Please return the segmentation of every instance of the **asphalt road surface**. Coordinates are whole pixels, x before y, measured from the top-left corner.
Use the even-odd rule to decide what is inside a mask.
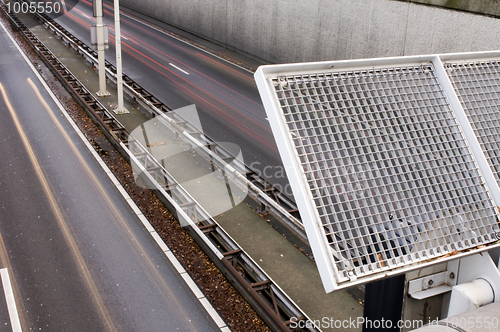
[[[0,268],[8,268],[23,331],[217,331],[217,326],[157,245],[73,129],[4,31],[0,26]],[[0,329],[7,322],[2,298],[0,296]]]

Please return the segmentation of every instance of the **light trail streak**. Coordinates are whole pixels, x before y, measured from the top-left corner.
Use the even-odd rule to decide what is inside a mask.
[[[184,306],[174,294],[169,284],[160,273],[157,264],[154,263],[136,236],[134,231],[129,226],[123,214],[117,206],[91,168],[91,167],[66,131],[41,95],[35,85],[28,78],[28,82],[34,93],[45,109],[53,122],[74,154],[87,175],[91,180],[91,184],[101,196],[105,202],[104,206],[109,210],[113,220],[117,227],[121,231],[122,237],[126,240],[136,257],[144,272],[166,302],[170,303],[174,302],[178,310],[182,310],[188,322],[190,316],[189,312],[185,311]]]
[[[271,133],[270,129],[266,126],[258,122],[244,113],[216,97],[212,94],[173,72],[163,65],[142,53],[128,44],[123,44],[125,52],[137,59],[160,74],[170,79],[172,79],[162,71],[158,70],[140,58],[133,55],[132,51],[146,58],[168,72],[173,74],[188,84],[201,91],[205,94],[221,103],[224,108],[229,108],[239,115],[246,119],[242,121],[237,120],[233,117],[231,123],[265,145],[270,149],[277,152],[274,141],[272,143],[262,139],[262,132]],[[192,67],[165,53],[128,33],[127,34],[132,41],[148,50],[153,50],[166,57],[179,63],[209,80],[217,85],[221,86],[224,92],[229,91],[245,99],[258,106],[257,112],[262,111],[262,105],[235,91],[202,73]],[[193,96],[198,99],[211,106],[212,111],[223,116],[226,121],[229,115],[227,112],[222,112],[214,105],[206,99],[198,98],[199,95],[195,93]],[[137,28],[158,38],[159,37],[146,30],[132,23],[127,23]],[[110,42],[113,43],[114,38],[110,35]],[[161,39],[162,43],[168,42],[173,44],[167,40]],[[129,47],[132,52],[126,50],[125,46]],[[245,126],[239,125],[239,122],[244,122]],[[104,10],[107,14],[112,15],[109,11]],[[248,126],[248,121],[253,124]],[[114,30],[111,26],[110,30]]]
[[[54,214],[58,224],[77,263],[77,264],[99,310],[106,326],[109,331],[117,331],[110,316],[105,307],[96,285],[85,262],[74,238],[68,226],[62,209],[59,205],[58,200],[54,193],[49,181],[43,172],[37,157],[15,111],[2,84],[0,82],[0,90],[5,101],[7,107],[27,152],[32,165],[45,193],[51,209]],[[28,84],[34,85],[28,77]]]

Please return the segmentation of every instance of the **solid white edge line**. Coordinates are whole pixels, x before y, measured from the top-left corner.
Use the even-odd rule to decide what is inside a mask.
[[[176,37],[154,26],[149,23],[145,23],[145,22],[135,18],[121,10],[120,9],[120,14],[148,27],[157,31],[167,36],[179,41],[196,49],[216,58],[238,68],[252,74],[253,76],[254,72],[248,69],[234,63],[228,60],[214,54],[204,49],[190,43],[182,39]],[[110,8],[114,8],[112,6],[103,3],[103,7],[105,5]],[[174,25],[174,28],[178,29],[180,28],[176,28]],[[134,10],[129,8],[128,8],[130,10]],[[167,24],[169,23],[164,23]],[[175,32],[170,32],[173,33]]]
[[[138,216],[142,214],[141,210],[137,207],[137,206],[132,199],[133,198],[128,197],[126,200],[129,204],[133,210],[137,217]]]
[[[170,251],[170,250],[166,244],[164,242],[156,231],[152,232],[150,232],[150,234],[155,240],[155,241],[164,253],[165,252]]]
[[[16,47],[49,95],[83,142],[90,152],[101,166],[112,182],[126,200],[143,224],[145,223],[144,219],[148,219],[141,213],[137,215],[136,211],[140,211],[136,205],[128,194],[119,183],[117,179],[101,158],[70,116],[44,80],[19,46],[0,21],[0,24]],[[186,283],[191,290],[217,325],[222,331],[227,331],[228,327],[220,316],[215,310],[206,297],[200,298],[197,297],[198,292],[202,293],[198,286],[193,282],[191,283]],[[162,241],[168,251],[163,250],[163,246],[160,247],[167,257],[174,266],[183,279],[187,278],[181,275],[186,272],[180,263],[163,241]],[[156,243],[155,233],[159,239],[159,235],[155,232],[149,232],[155,241]],[[148,230],[153,228],[148,220],[149,225]],[[14,332],[23,331],[20,329],[18,330],[14,330]],[[15,315],[18,317],[17,310]]]
[[[185,269],[183,267],[180,263],[176,258],[174,254],[169,250],[170,251],[165,251],[164,253],[171,262],[174,267],[178,272],[179,274],[186,273]]]
[[[2,282],[6,301],[12,327],[12,332],[22,332],[22,330],[18,313],[12,288],[9,276],[8,269],[3,267],[0,272]]]
[[[150,233],[155,232],[154,228],[152,226],[147,219],[142,213],[140,216],[139,214],[139,218],[145,227]]]
[[[192,279],[187,272],[181,274],[182,277],[189,286],[193,291],[198,299],[201,299],[205,297],[203,293],[201,291],[196,285]]]
[[[168,64],[173,67],[187,75],[188,75],[190,74],[186,71],[171,63]]]
[[[202,304],[205,308],[212,318],[221,329],[226,326],[224,322],[207,299],[205,298],[201,298],[203,299],[199,299]]]

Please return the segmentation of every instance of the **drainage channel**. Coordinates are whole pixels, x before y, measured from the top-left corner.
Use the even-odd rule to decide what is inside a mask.
[[[294,322],[310,320],[281,289],[219,225],[164,168],[139,141],[133,138],[121,124],[68,70],[18,18],[10,16],[5,13],[23,35],[28,42],[78,102],[87,112],[118,150],[140,173],[143,181],[153,188],[160,199],[172,212],[228,279],[243,295],[259,314],[269,327],[276,331],[289,331],[290,320],[294,317]],[[173,121],[162,113],[170,110],[129,79],[125,83],[133,90],[141,91],[141,102],[157,111],[158,118],[163,119],[164,126],[178,137],[183,136],[196,149],[209,160],[211,165],[224,172],[226,178],[238,183],[243,177],[241,173],[230,167],[222,160],[230,156],[224,149],[216,147],[212,142],[202,143],[193,136],[205,137],[202,133],[196,133],[192,128],[179,126],[182,120]],[[81,54],[81,42],[69,42],[69,37],[65,34],[61,35],[65,42]],[[85,45],[84,57],[95,58]],[[113,76],[113,68],[109,64],[108,71]],[[281,213],[290,213],[285,209],[276,209]],[[315,326],[303,330],[318,331]],[[61,31],[58,27],[51,25],[50,29]],[[269,200],[259,196],[264,202]],[[245,168],[241,167],[245,175]]]

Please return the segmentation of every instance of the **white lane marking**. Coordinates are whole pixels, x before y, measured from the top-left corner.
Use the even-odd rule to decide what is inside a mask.
[[[146,227],[151,235],[157,242],[160,237],[139,209],[111,171],[104,162],[70,116],[49,87],[30,61],[11,36],[0,21],[0,24],[7,33],[7,34],[47,92],[53,100],[90,152],[101,166],[105,172],[135,213],[139,212],[137,216],[143,224],[146,222],[150,225]],[[206,297],[199,298],[201,291],[184,269],[180,263],[163,241],[164,246],[159,244],[161,249],[179,273],[185,280],[189,278],[193,282],[187,282],[188,286],[220,329],[223,332],[227,331],[228,326],[215,310]],[[22,332],[19,326],[19,330],[14,330],[14,332]],[[16,316],[18,316],[16,310]]]
[[[122,39],[129,40],[127,37],[123,36],[123,34],[121,34],[120,38]]]
[[[80,14],[88,18],[89,19],[93,19],[91,17],[85,14],[80,12]]]
[[[205,298],[204,294],[201,291],[197,286],[192,279],[187,273],[188,272],[183,272],[185,273],[181,273],[182,278],[183,278],[190,288],[195,294],[195,295],[199,300]]]
[[[18,314],[14,296],[7,268],[0,269],[0,273],[3,286],[6,301],[12,327],[12,332],[22,332],[19,316]]]
[[[218,326],[218,327],[222,329],[222,328],[226,327],[226,324],[225,323],[215,310],[214,308],[206,298],[201,298],[200,301],[209,314]]]
[[[173,67],[187,75],[189,75],[189,73],[180,68],[175,65],[171,63],[168,64]]]
[[[168,251],[164,251],[164,253],[171,262],[178,273],[182,275],[182,274],[187,272],[185,270],[183,267],[180,263],[176,258],[174,254],[169,250]]]

